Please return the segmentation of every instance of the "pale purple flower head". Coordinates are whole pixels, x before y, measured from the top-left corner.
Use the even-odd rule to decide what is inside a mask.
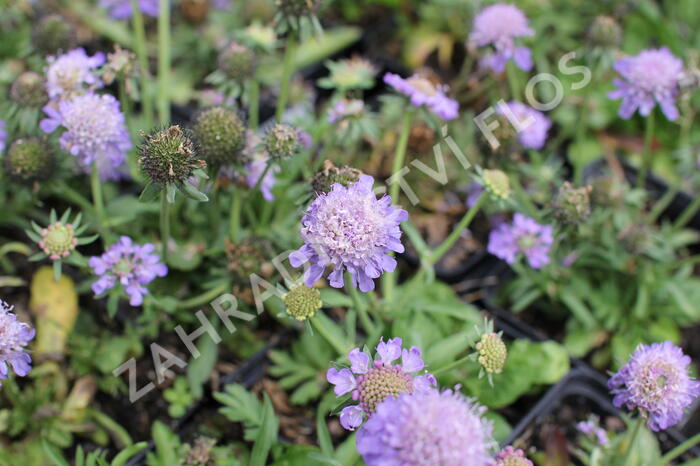
[[[339,369],[332,368],[327,371],[327,381],[334,385],[334,393],[339,397],[351,392],[351,399],[359,403],[344,407],[340,415],[340,423],[345,429],[352,430],[360,426],[365,418],[371,418],[375,413],[379,404],[386,399],[395,397],[403,393],[417,393],[432,389],[437,383],[433,375],[424,370],[425,366],[419,349],[414,346],[409,349],[402,348],[402,339],[397,337],[384,342],[382,338],[376,348],[375,358],[357,348],[352,349],[348,355],[351,367]],[[393,364],[400,358],[402,364]]]
[[[90,58],[83,48],[77,48],[56,57],[48,57],[49,64],[46,73],[46,88],[48,95],[51,99],[66,98],[82,92],[89,88],[98,88],[102,86],[102,81],[92,72],[97,68],[104,64],[106,59],[104,53],[98,52]]]
[[[61,126],[65,129],[60,139],[61,147],[77,158],[79,164],[86,173],[90,172],[92,165],[96,163],[101,180],[116,180],[125,176],[124,170],[127,151],[132,147],[124,117],[120,109],[120,104],[113,96],[88,93],[71,99],[51,102],[42,109],[48,117],[40,122],[41,129],[47,133],[51,133]]]
[[[6,128],[6,122],[2,120],[0,120],[0,153],[2,153],[3,152],[5,147],[8,134],[5,128]]]
[[[527,259],[530,266],[535,269],[539,269],[550,262],[549,253],[553,240],[553,230],[551,226],[538,224],[535,220],[519,213],[515,213],[512,224],[503,223],[490,232],[487,250],[491,253],[510,264],[514,263],[518,255],[522,253]]]
[[[677,119],[679,114],[676,104],[676,99],[679,92],[679,80],[684,73],[683,62],[672,54],[666,47],[661,48],[644,50],[635,56],[625,57],[616,61],[614,68],[620,74],[620,78],[616,78],[613,82],[616,88],[607,95],[613,99],[622,99],[618,113],[621,118],[628,119],[638,110],[641,116],[648,116],[658,102],[662,111],[669,120],[673,121]]]
[[[614,395],[613,404],[618,407],[624,406],[630,410],[638,409],[648,417],[647,424],[654,431],[664,430],[676,424],[682,419],[685,410],[700,394],[700,382],[693,380],[687,370],[692,360],[670,341],[648,345],[640,344],[625,365],[608,380],[608,386]]]
[[[100,0],[100,6],[106,9],[109,16],[114,19],[129,19],[132,15],[132,7],[131,0]],[[138,3],[143,14],[153,17],[157,17],[159,14],[159,9],[158,0],[139,0]]]
[[[597,443],[602,446],[606,446],[608,443],[608,438],[607,433],[599,424],[599,420],[596,415],[592,417],[592,418],[586,421],[577,422],[576,426],[577,430],[583,434],[596,440]]]
[[[494,466],[534,466],[533,462],[528,459],[522,449],[515,449],[511,446],[507,446],[496,455],[496,462]]]
[[[524,148],[538,150],[545,146],[549,130],[553,123],[541,112],[525,104],[516,101],[512,101],[504,105],[496,105],[496,112],[497,114],[506,116],[511,122],[518,122],[514,123],[518,136],[518,140]]]
[[[528,20],[524,13],[514,5],[499,3],[487,7],[480,11],[474,18],[473,29],[469,36],[470,45],[476,47],[489,46],[493,48],[482,58],[481,65],[498,73],[504,72],[507,61],[513,60],[518,67],[525,71],[529,71],[532,67],[531,51],[527,47],[515,45],[515,38],[534,35],[534,31],[529,27]]]
[[[35,330],[28,324],[18,321],[15,314],[10,311],[14,308],[0,299],[0,380],[8,378],[10,368],[18,376],[25,376],[31,371],[31,357],[25,352],[25,348],[35,335]]]
[[[391,397],[379,404],[375,413],[358,432],[356,441],[357,451],[363,458],[367,466],[401,465],[406,466],[438,465],[445,466],[492,466],[493,462],[490,451],[495,444],[492,438],[492,424],[482,417],[486,408],[452,390],[439,391],[435,388],[411,394],[404,393],[395,398]]]
[[[290,263],[296,268],[307,262],[311,265],[305,273],[306,286],[311,286],[322,277],[327,266],[334,269],[328,276],[331,287],[342,288],[344,283],[343,273],[346,268],[352,277],[352,287],[359,287],[363,293],[374,289],[374,279],[379,277],[384,271],[393,272],[398,262],[387,253],[394,252],[403,252],[404,248],[400,240],[401,234],[400,223],[408,218],[407,212],[391,204],[391,196],[384,196],[378,199],[372,191],[374,181],[371,176],[361,175],[357,182],[346,187],[336,182],[329,193],[319,195],[308,208],[302,220],[301,236],[305,243],[301,248],[290,255]]]
[[[97,296],[119,285],[130,298],[129,303],[133,306],[138,306],[142,304],[144,295],[149,292],[145,286],[156,278],[166,276],[168,271],[167,267],[161,263],[159,255],[154,252],[155,246],[149,243],[142,245],[134,244],[131,238],[123,235],[116,244],[111,246],[100,256],[94,256],[89,259],[89,265],[98,277],[97,281],[92,285],[92,290]]]
[[[452,120],[458,117],[459,104],[454,100],[447,97],[446,93],[449,88],[445,85],[436,85],[426,78],[417,74],[405,79],[394,73],[386,73],[384,77],[384,82],[392,87],[397,91],[410,99],[411,104],[417,107],[425,106],[433,113],[444,120]]]

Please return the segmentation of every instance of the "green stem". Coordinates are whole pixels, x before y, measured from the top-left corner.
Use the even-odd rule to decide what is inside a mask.
[[[169,209],[170,207],[167,199],[167,195],[164,189],[161,194],[160,228],[161,232],[162,250],[162,257],[163,263],[167,264],[168,246],[169,241],[170,237],[170,228]]]
[[[170,0],[159,0],[158,35],[158,88],[157,101],[159,121],[161,125],[167,125],[170,119],[169,93],[170,63]]]
[[[651,152],[651,147],[653,140],[655,121],[654,117],[655,113],[652,111],[649,115],[646,120],[644,143],[641,168],[637,182],[637,187],[640,189],[644,189],[646,185],[646,179],[652,163]]]
[[[488,196],[482,194],[462,218],[457,226],[453,230],[449,236],[428,256],[427,261],[430,266],[435,265],[449,250],[459,238],[464,230],[468,227]]]
[[[281,80],[280,94],[278,98],[276,110],[276,121],[281,123],[288,99],[291,76],[293,72],[293,59],[295,52],[295,40],[292,34],[288,34],[283,64],[283,68]]]
[[[249,83],[249,103],[248,101],[249,109],[249,126],[253,131],[257,130],[259,123],[259,103],[260,85],[258,81],[253,78]]]
[[[230,284],[226,282],[197,296],[183,301],[179,301],[176,306],[179,309],[192,309],[211,302],[222,294],[230,289]]]
[[[512,99],[517,101],[521,100],[520,96],[521,94],[519,82],[515,65],[511,60],[506,65],[506,70],[507,78]]]
[[[106,223],[106,219],[102,188],[102,183],[99,176],[99,172],[97,167],[97,163],[93,161],[91,175],[91,190],[94,207],[98,223],[98,229],[103,238],[104,243],[108,241],[109,229]]]
[[[132,10],[132,23],[134,38],[134,48],[139,62],[141,87],[141,103],[146,127],[149,131],[153,125],[153,106],[151,97],[150,80],[150,75],[147,51],[145,29],[143,17],[138,0],[131,0]]]
[[[700,432],[685,441],[667,453],[655,462],[653,466],[662,466],[667,464],[678,457],[697,444],[700,443]]]
[[[681,215],[676,221],[673,226],[673,229],[676,230],[683,228],[695,215],[700,209],[700,196],[696,196],[694,200],[688,205]]]
[[[656,223],[658,218],[669,205],[673,200],[680,190],[678,186],[674,186],[666,190],[664,194],[654,205],[650,212],[647,220],[650,225]]]
[[[274,162],[270,161],[269,160],[265,168],[256,182],[256,183],[250,192],[256,192],[260,187],[266,175],[272,166]]]
[[[361,324],[368,335],[374,334],[375,330],[375,326],[368,314],[365,304],[361,299],[357,290],[352,284],[352,279],[350,274],[346,272],[345,281],[345,287],[353,302],[353,304],[359,315]]]
[[[241,218],[241,211],[242,203],[241,194],[238,189],[234,187],[232,190],[232,199],[230,213],[230,237],[232,242],[236,243],[239,238]]]
[[[471,360],[471,354],[461,358],[436,370],[431,371],[432,374],[436,376],[439,374],[449,371]]]
[[[316,329],[327,342],[336,350],[338,354],[343,355],[347,353],[347,349],[345,348],[332,337],[329,331],[324,324],[322,320],[316,317],[309,319],[313,325]]]
[[[640,415],[636,420],[633,429],[631,437],[627,446],[627,450],[622,463],[623,466],[634,466],[631,462],[637,441],[641,430],[641,427],[644,421],[643,417]]]

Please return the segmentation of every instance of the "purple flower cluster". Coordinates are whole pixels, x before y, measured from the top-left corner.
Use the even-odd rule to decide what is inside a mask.
[[[393,87],[396,91],[409,97],[411,104],[417,107],[424,106],[443,120],[452,120],[458,117],[459,104],[454,100],[447,97],[446,93],[448,89],[445,85],[438,86],[423,76],[415,75],[409,78],[405,79],[394,73],[387,73],[384,77],[384,82]]]
[[[676,104],[676,99],[679,92],[679,80],[682,76],[684,71],[683,62],[672,54],[666,47],[645,50],[634,56],[622,58],[616,61],[614,67],[621,77],[614,80],[615,89],[607,95],[613,99],[622,99],[618,113],[621,118],[628,119],[638,110],[641,116],[648,116],[658,102],[662,111],[669,120],[673,121],[677,119],[679,114]]]
[[[408,218],[407,212],[391,204],[391,199],[388,195],[377,199],[372,190],[374,179],[367,175],[361,175],[358,181],[347,187],[336,182],[329,193],[319,195],[308,208],[302,220],[301,236],[305,243],[301,248],[290,255],[290,263],[296,268],[309,261],[311,265],[305,273],[305,282],[309,287],[322,277],[328,265],[334,269],[328,276],[331,286],[337,288],[343,287],[343,273],[346,268],[352,277],[352,286],[366,292],[374,289],[374,278],[378,278],[384,271],[393,272],[397,264],[396,260],[387,253],[392,252],[403,252],[404,248],[400,240],[401,234],[400,223]]]
[[[148,243],[143,245],[133,244],[132,239],[126,236],[122,236],[117,243],[111,246],[99,257],[95,256],[90,258],[89,265],[99,278],[92,286],[93,292],[98,296],[120,284],[130,298],[129,303],[133,306],[138,306],[142,304],[144,295],[149,292],[145,286],[157,277],[163,277],[167,275],[168,270],[166,266],[160,262],[159,254],[154,253],[155,245]]]
[[[676,424],[682,419],[685,410],[700,394],[700,382],[693,380],[687,370],[692,360],[670,341],[648,345],[640,344],[625,365],[609,379],[608,386],[614,395],[613,404],[618,407],[624,406],[630,410],[638,409],[648,416],[647,425],[654,431],[664,430]]]
[[[441,392],[436,389],[429,389],[425,391],[388,398],[378,406],[376,411],[360,430],[357,435],[357,450],[368,466],[391,465],[415,466],[424,465],[459,466],[463,465],[476,466],[493,466],[493,460],[489,452],[494,445],[491,424],[482,417],[485,409],[459,393],[447,390]]]
[[[6,128],[6,122],[2,120],[0,120],[0,152],[1,154],[4,150],[6,143],[8,135],[8,134],[5,128]]]
[[[132,15],[132,7],[131,0],[100,0],[100,6],[106,9],[109,16],[114,19],[129,19]],[[159,14],[159,9],[158,0],[139,0],[138,2],[141,12],[146,15],[153,17],[157,17]]]
[[[593,418],[586,421],[577,422],[576,426],[577,430],[583,434],[590,437],[594,438],[599,445],[604,446],[608,445],[608,438],[607,433],[604,429],[600,427],[598,417]]]
[[[25,352],[25,348],[35,335],[35,330],[27,324],[22,322],[17,321],[16,315],[10,311],[14,308],[0,299],[0,380],[8,378],[10,367],[17,376],[26,376],[31,370],[31,356]]]
[[[327,371],[327,380],[334,385],[334,392],[339,397],[351,392],[352,400],[360,403],[344,407],[340,415],[340,423],[345,429],[353,430],[361,425],[365,417],[372,418],[384,401],[404,393],[418,393],[429,390],[438,384],[431,373],[416,374],[424,370],[425,365],[422,359],[420,350],[414,346],[409,349],[402,348],[402,339],[397,337],[386,342],[382,339],[376,347],[376,360],[358,348],[352,349],[347,356],[352,367],[339,369],[332,368]],[[392,364],[401,357],[401,364]]]
[[[105,63],[106,58],[103,53],[99,52],[91,57],[89,57],[83,48],[77,48],[57,57],[48,57],[49,65],[46,72],[46,88],[49,98],[54,99],[70,97],[76,93],[84,91],[86,86],[89,88],[97,88],[102,86],[102,82],[92,71],[101,66]]]
[[[516,101],[512,101],[504,105],[496,105],[496,113],[507,117],[513,122],[518,132],[518,140],[524,148],[538,150],[545,146],[549,130],[553,123],[541,112],[525,104]]]
[[[62,148],[77,157],[79,163],[86,172],[90,171],[92,165],[96,164],[101,180],[114,180],[122,178],[124,174],[122,170],[126,160],[126,153],[132,147],[126,126],[124,116],[121,112],[119,103],[113,96],[90,93],[69,99],[50,103],[43,108],[48,117],[40,122],[41,129],[47,133],[51,133],[61,126],[67,130],[61,135],[60,142]]]
[[[550,262],[549,253],[553,240],[553,230],[551,226],[538,224],[535,220],[519,213],[515,213],[512,224],[503,223],[490,232],[487,250],[492,254],[504,260],[509,264],[513,264],[520,253],[524,254],[532,268],[539,269]]]
[[[525,71],[529,71],[532,67],[531,51],[527,47],[515,45],[515,37],[530,36],[535,33],[529,26],[527,18],[522,11],[513,5],[500,3],[486,7],[474,17],[473,28],[468,40],[472,46],[479,47],[490,46],[494,49],[486,54],[481,61],[482,66],[489,68],[498,73],[503,72],[508,61],[513,60],[518,67]]]

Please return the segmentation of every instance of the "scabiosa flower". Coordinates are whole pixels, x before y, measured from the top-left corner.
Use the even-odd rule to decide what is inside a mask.
[[[549,263],[549,251],[553,242],[553,230],[551,226],[538,224],[535,220],[519,213],[515,213],[512,224],[502,223],[489,234],[488,251],[510,264],[514,263],[518,254],[524,254],[532,268],[538,269]]]
[[[417,107],[425,106],[432,112],[444,120],[452,120],[458,117],[459,104],[454,100],[447,97],[446,93],[449,88],[445,85],[436,85],[426,78],[419,75],[414,75],[407,79],[402,78],[398,75],[393,73],[387,73],[384,77],[384,82],[393,87],[396,91],[409,97],[411,104]]]
[[[585,421],[578,422],[576,425],[577,430],[583,434],[590,437],[594,438],[599,445],[604,446],[608,445],[608,438],[607,433],[605,429],[601,428],[599,424],[599,420],[597,416],[592,416],[589,420]]]
[[[512,101],[504,105],[496,105],[496,113],[503,116],[507,116],[510,119],[515,119],[520,124],[516,125],[518,140],[524,148],[538,150],[543,147],[547,139],[548,132],[552,125],[552,121],[541,112],[520,102]]]
[[[132,147],[126,126],[124,116],[120,110],[120,104],[112,95],[88,93],[68,100],[62,100],[57,103],[51,102],[43,108],[48,117],[40,122],[41,129],[47,133],[51,133],[61,126],[67,130],[60,137],[61,147],[77,158],[80,165],[86,173],[90,172],[92,165],[96,164],[101,180],[117,180],[125,176],[123,170],[125,164],[127,151]]]
[[[362,424],[363,418],[371,418],[383,401],[401,394],[419,393],[428,390],[437,385],[435,377],[423,369],[425,365],[422,359],[420,349],[414,346],[409,349],[402,348],[402,339],[397,337],[384,342],[382,338],[376,348],[376,355],[374,360],[366,353],[357,348],[352,349],[348,355],[351,367],[339,369],[332,368],[327,371],[327,381],[334,385],[334,391],[338,398],[350,392],[352,400],[360,403],[344,407],[340,415],[340,423],[345,429],[353,430]],[[401,364],[392,364],[401,357]]]
[[[16,315],[12,313],[13,307],[0,299],[0,380],[8,378],[10,367],[17,376],[25,376],[31,371],[31,359],[30,355],[26,353],[24,348],[35,337],[35,330],[27,324],[22,322],[17,321]]]
[[[358,287],[364,292],[374,289],[374,278],[378,278],[384,271],[393,272],[397,264],[396,260],[387,254],[392,251],[401,253],[405,250],[400,241],[401,233],[399,225],[408,218],[407,212],[391,204],[391,197],[386,195],[378,200],[372,190],[373,178],[362,174],[357,182],[347,187],[336,182],[329,193],[319,195],[308,208],[302,220],[301,236],[305,243],[301,248],[290,255],[290,263],[296,268],[309,261],[311,265],[305,273],[306,286],[312,286],[324,273],[326,266],[330,266],[334,269],[328,276],[331,286],[337,288],[343,287],[343,273],[346,268],[352,277],[352,287]]]
[[[529,71],[532,67],[531,51],[527,47],[515,45],[515,38],[534,35],[534,31],[529,27],[528,20],[524,13],[514,5],[500,3],[486,7],[475,16],[472,31],[469,36],[470,45],[474,47],[492,46],[492,50],[487,53],[482,60],[482,65],[489,68],[498,73],[503,72],[507,61],[512,60],[520,68],[525,71]]]
[[[679,81],[683,74],[683,62],[672,54],[666,47],[645,50],[634,56],[621,58],[615,62],[614,68],[620,74],[620,78],[616,78],[612,83],[617,87],[607,95],[612,99],[622,99],[618,114],[622,119],[629,119],[638,109],[641,116],[648,116],[654,107],[658,103],[665,116],[672,121],[676,120],[679,114],[676,104],[676,98],[679,92]]]
[[[681,349],[669,341],[648,345],[640,344],[625,365],[608,380],[608,386],[614,395],[613,404],[617,407],[625,406],[629,410],[639,409],[643,416],[647,417],[647,425],[654,431],[660,431],[672,426],[681,420],[685,410],[700,394],[700,382],[693,380],[689,375],[688,370],[691,360]]]
[[[57,57],[48,57],[49,64],[46,74],[47,78],[46,83],[46,89],[50,99],[62,98],[69,97],[79,92],[84,91],[85,86],[97,88],[102,86],[101,80],[92,72],[97,68],[103,65],[106,59],[104,53],[98,52],[90,58],[83,48],[77,48]]]
[[[100,0],[100,6],[106,9],[109,16],[114,19],[128,19],[133,15],[131,0]],[[153,17],[157,17],[159,14],[158,0],[139,0],[138,2],[141,12],[146,15]]]
[[[133,306],[138,306],[142,304],[144,295],[149,292],[145,286],[157,277],[163,277],[167,275],[168,270],[166,266],[160,262],[159,254],[154,253],[155,245],[148,243],[142,245],[134,244],[131,238],[123,235],[116,244],[111,246],[100,256],[90,257],[89,264],[99,279],[92,285],[92,290],[96,295],[100,295],[120,284],[130,298],[129,303]]]
[[[493,445],[491,424],[482,417],[486,409],[458,393],[451,390],[439,391],[434,388],[424,391],[411,394],[403,393],[396,398],[390,397],[378,405],[376,412],[357,433],[357,450],[368,466],[391,465],[413,466],[426,465],[457,466],[465,465],[474,466],[485,466],[492,465],[493,461],[489,452]]]
[[[299,321],[303,321],[313,317],[322,306],[322,302],[320,292],[317,288],[308,287],[304,284],[298,284],[291,287],[289,291],[284,295],[283,300],[286,307],[287,314]]]
[[[507,446],[497,454],[495,466],[534,466],[533,462],[526,458],[523,449],[515,449],[511,446]]]

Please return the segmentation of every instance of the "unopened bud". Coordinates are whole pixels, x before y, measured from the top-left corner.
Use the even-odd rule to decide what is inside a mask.
[[[478,363],[489,373],[501,373],[507,358],[507,348],[501,337],[498,333],[487,333],[482,336],[476,347],[478,351]]]
[[[303,284],[298,284],[290,289],[285,295],[283,300],[287,308],[287,313],[295,319],[301,321],[311,318],[321,309],[322,303],[319,290],[315,288],[310,288]]]
[[[590,214],[590,200],[591,186],[576,188],[570,183],[566,181],[560,188],[553,204],[555,216],[562,222],[570,224],[576,224],[585,221]]]

